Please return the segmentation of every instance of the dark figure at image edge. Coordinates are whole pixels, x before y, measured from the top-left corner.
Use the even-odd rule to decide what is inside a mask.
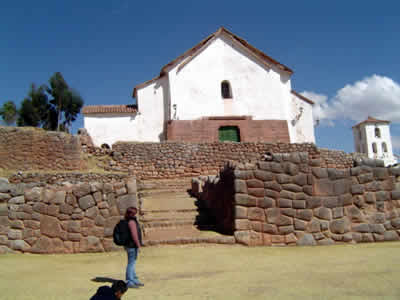
[[[124,281],[120,280],[118,280],[113,283],[111,287],[107,286],[103,286],[99,287],[95,295],[94,295],[89,299],[92,300],[117,300],[121,299],[122,295],[127,291],[127,285]]]

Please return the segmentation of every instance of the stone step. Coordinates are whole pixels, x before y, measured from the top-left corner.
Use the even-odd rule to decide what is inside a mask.
[[[177,179],[171,179],[149,180],[145,180],[139,181],[137,182],[138,188],[139,191],[144,190],[171,189],[184,190],[190,189],[191,187],[191,182],[192,178],[190,176],[189,178]]]
[[[171,194],[159,194],[155,196],[141,197],[140,199],[141,207],[141,211],[157,211],[176,210],[174,211],[181,210],[188,210],[197,209],[196,203],[197,199],[196,198],[192,198],[187,195],[179,194],[175,194],[169,193]]]
[[[170,220],[191,219],[197,219],[195,218],[199,215],[197,211],[198,210],[185,210],[183,211],[158,211],[144,212],[141,216],[140,218],[141,222],[148,222],[155,221]]]
[[[213,243],[234,244],[235,240],[233,236],[222,235],[216,232],[212,231],[199,230],[198,228],[191,226],[183,226],[185,227],[173,228],[152,229],[145,231],[143,243],[146,246],[164,244],[177,244],[200,243]]]
[[[156,190],[147,190],[138,192],[138,196],[141,198],[147,198],[152,197],[156,198],[161,197],[171,198],[176,197],[189,197],[190,199],[191,195],[186,191],[176,190],[158,189]]]

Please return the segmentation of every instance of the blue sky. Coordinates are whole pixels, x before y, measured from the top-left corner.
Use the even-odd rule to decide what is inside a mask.
[[[316,118],[322,120],[316,128],[317,146],[353,152],[352,126],[369,115],[392,121],[391,129],[396,152],[400,154],[400,37],[400,1],[299,1],[127,1],[123,0],[105,1],[16,1],[2,1],[0,8],[0,105],[9,100],[20,103],[27,94],[31,83],[45,84],[54,72],[60,71],[70,86],[79,91],[87,105],[116,104],[128,104],[134,101],[131,96],[134,86],[156,76],[163,65],[170,61],[222,26],[228,29],[275,59],[293,69],[292,88],[316,101]],[[74,131],[83,126],[82,116],[73,124]]]

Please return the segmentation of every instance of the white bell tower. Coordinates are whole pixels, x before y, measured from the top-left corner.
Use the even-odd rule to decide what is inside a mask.
[[[367,119],[359,123],[353,127],[353,132],[355,148],[355,152],[367,154],[369,158],[384,160],[385,167],[397,163],[397,159],[393,155],[390,131],[390,121],[380,120],[374,118],[369,115]]]

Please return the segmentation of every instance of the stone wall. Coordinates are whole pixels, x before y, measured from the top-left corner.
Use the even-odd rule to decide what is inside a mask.
[[[237,242],[249,245],[322,245],[338,243],[351,243],[389,241],[399,240],[400,230],[400,168],[392,168],[361,166],[345,169],[324,168],[319,160],[310,160],[308,153],[274,154],[271,161],[262,161],[255,164],[238,165],[234,172],[234,185],[235,237]]]
[[[96,182],[75,184],[65,183],[61,186],[38,186],[34,184],[11,184],[5,178],[0,178],[0,253],[12,252],[47,253],[69,253],[110,251],[116,249],[112,239],[113,228],[123,215],[127,207],[137,204],[136,191],[136,180],[132,178],[117,182]]]
[[[0,126],[0,168],[14,170],[40,170],[44,169],[51,170],[81,170],[87,167],[86,161],[82,159],[82,155],[81,145],[78,137],[60,132],[50,132],[39,128],[27,127],[4,127]]]
[[[327,150],[322,151],[313,144],[262,143],[261,142],[247,143],[218,142],[212,143],[180,143],[176,142],[152,143],[125,143],[120,142],[113,145],[112,159],[111,164],[109,169],[115,171],[126,171],[140,179],[159,178],[192,177],[202,175],[217,174],[227,161],[234,161],[240,163],[256,162],[262,158],[267,152],[280,153],[306,152],[310,161],[317,161],[319,165],[326,167],[345,168],[349,168],[353,166],[353,159],[351,154],[347,154],[341,151]]]

